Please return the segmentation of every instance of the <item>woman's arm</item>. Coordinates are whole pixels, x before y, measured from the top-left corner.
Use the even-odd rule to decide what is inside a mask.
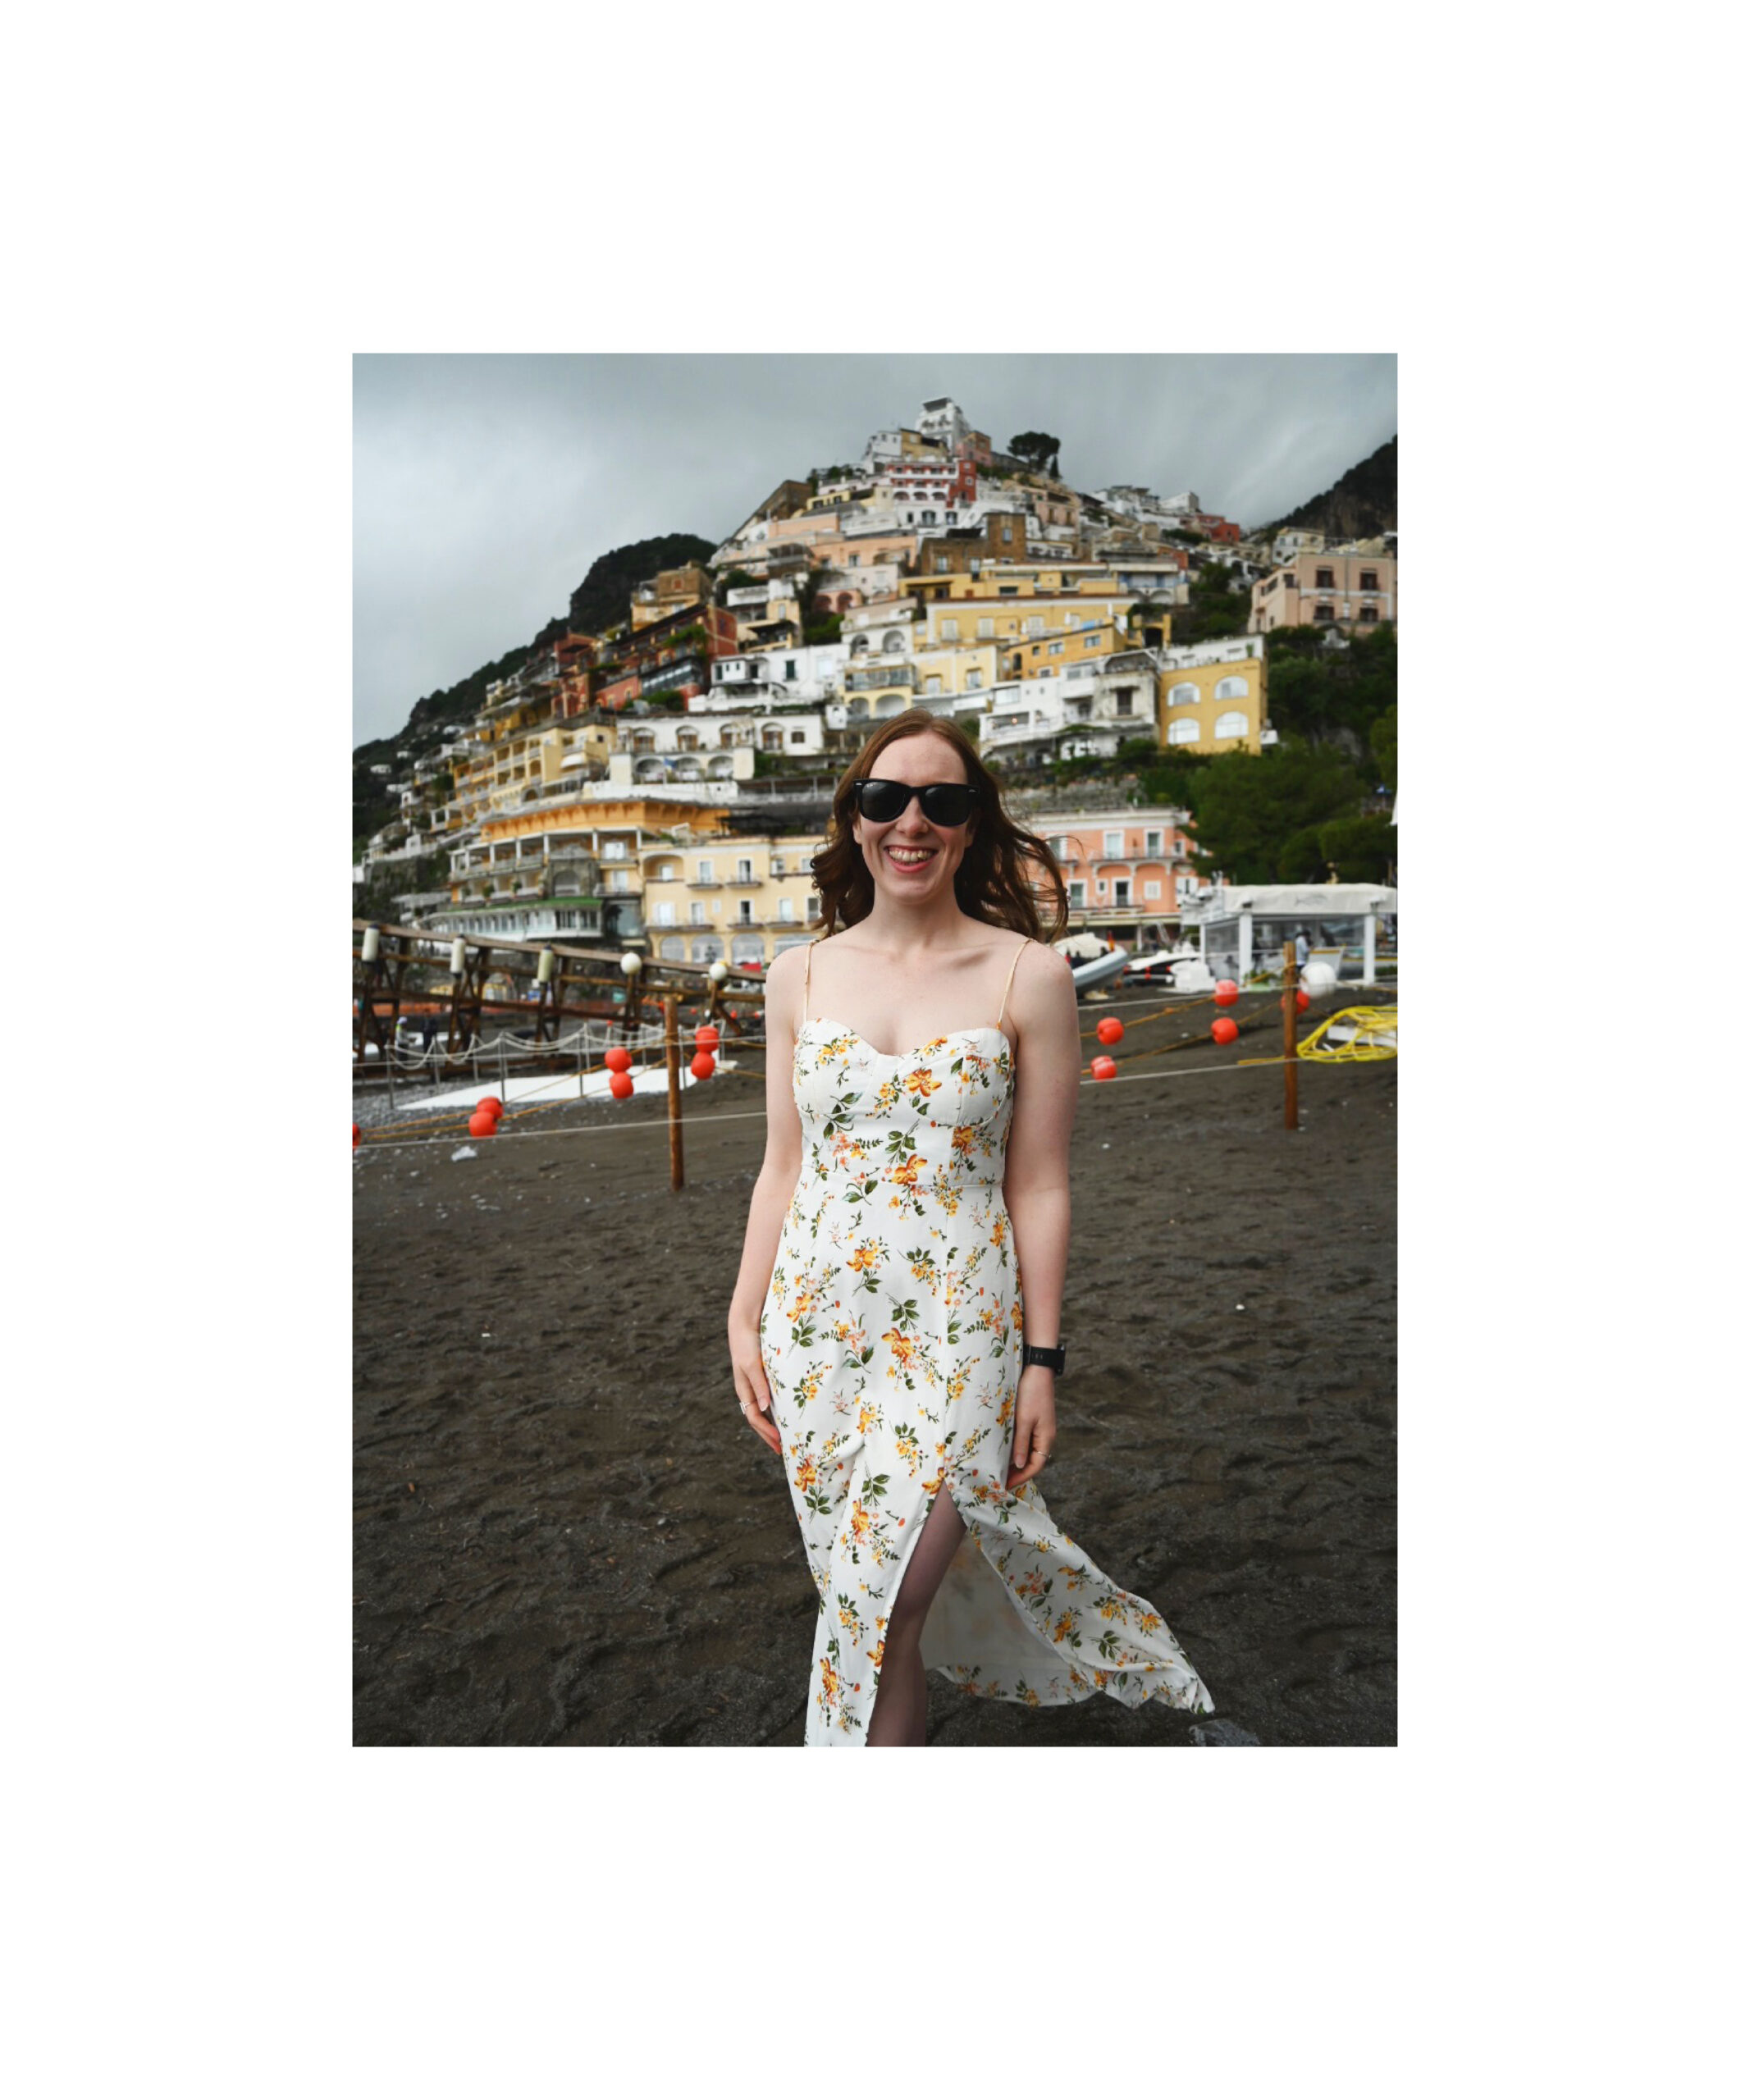
[[[770,1397],[760,1350],[758,1322],[769,1288],[784,1217],[795,1192],[801,1171],[802,1138],[794,1098],[792,1067],[805,952],[797,947],[775,957],[768,975],[765,1006],[767,1135],[763,1163],[752,1194],[740,1268],[728,1317],[729,1339],[737,1398],[754,1404],[746,1415],[750,1426],[774,1451],[781,1448],[779,1431],[770,1415]]]
[[[1081,1079],[1078,1009],[1069,964],[1045,945],[1036,943],[1023,953],[1010,997],[1018,1042],[1016,1092],[1008,1145],[1003,1193],[1011,1221],[1024,1304],[1024,1340],[1047,1347],[1057,1345],[1070,1238],[1069,1146]],[[1039,1472],[1055,1441],[1054,1373],[1042,1366],[1025,1367],[1017,1388],[1016,1431],[1008,1486],[1018,1486]]]

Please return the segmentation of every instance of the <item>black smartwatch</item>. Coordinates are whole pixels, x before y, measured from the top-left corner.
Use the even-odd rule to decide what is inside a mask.
[[[1036,1364],[1049,1368],[1055,1373],[1060,1374],[1064,1371],[1066,1349],[1062,1344],[1052,1349],[1030,1344],[1023,1344],[1023,1368]]]

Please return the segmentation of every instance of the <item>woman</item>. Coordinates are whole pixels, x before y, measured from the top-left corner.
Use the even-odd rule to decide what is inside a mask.
[[[1057,1441],[1054,1383],[1069,1225],[1068,1147],[1082,1065],[1076,1005],[1067,966],[1042,941],[1029,865],[1055,896],[1054,932],[1064,923],[1063,883],[1048,851],[1004,815],[995,783],[958,727],[914,708],[877,731],[838,783],[825,847],[812,864],[824,905],[825,937],[774,961],[766,996],[768,1137],[728,1325],[736,1391],[748,1427],[783,1459],[820,1600],[805,1742],[816,1746],[917,1746],[925,1742],[927,1664],[982,1695],[1051,1705],[1095,1692],[1209,1711],[1206,1690],[1152,1607],[1113,1585],[1053,1524],[1035,1485]]]

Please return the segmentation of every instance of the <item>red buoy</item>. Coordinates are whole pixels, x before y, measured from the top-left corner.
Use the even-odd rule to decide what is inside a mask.
[[[615,1046],[605,1052],[603,1063],[610,1072],[623,1073],[628,1070],[632,1062],[630,1053],[622,1046]]]
[[[469,1121],[468,1126],[468,1135],[477,1138],[484,1138],[496,1135],[499,1127],[499,1118],[482,1106],[477,1108]]]
[[[715,1061],[709,1049],[701,1049],[692,1059],[689,1068],[696,1080],[705,1080],[712,1076],[715,1069]]]
[[[1101,1055],[1094,1058],[1090,1069],[1093,1078],[1098,1082],[1114,1079],[1117,1069],[1116,1062],[1111,1057]]]
[[[1110,1016],[1101,1018],[1097,1025],[1096,1033],[1099,1041],[1108,1045],[1114,1044],[1122,1040],[1124,1034],[1124,1025],[1117,1017]]]
[[[504,1112],[504,1106],[500,1098],[495,1094],[490,1094],[481,1098],[476,1104],[476,1113],[487,1113],[496,1120],[501,1117]]]
[[[1227,1045],[1236,1039],[1239,1031],[1236,1022],[1228,1016],[1223,1016],[1216,1019],[1211,1028],[1212,1037],[1218,1044]]]
[[[361,1135],[360,1128],[354,1121],[352,1125],[352,1145],[355,1148],[359,1145]]]
[[[1297,1011],[1305,1012],[1310,1004],[1310,996],[1305,989],[1297,988],[1295,997]],[[1279,1001],[1279,1008],[1286,1008],[1286,994]]]
[[[699,1049],[714,1052],[720,1046],[720,1033],[714,1024],[704,1024],[695,1030],[695,1043]]]
[[[1219,1006],[1227,1007],[1235,1004],[1240,995],[1240,988],[1235,981],[1225,979],[1218,982],[1213,994],[1213,1002]]]
[[[610,1073],[610,1090],[615,1098],[623,1100],[631,1096],[634,1090],[634,1083],[628,1072],[617,1069]]]

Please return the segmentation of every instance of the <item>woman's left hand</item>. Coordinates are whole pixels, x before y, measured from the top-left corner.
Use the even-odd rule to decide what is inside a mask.
[[[1022,1372],[1017,1389],[1015,1436],[1007,1486],[1012,1491],[1037,1476],[1051,1454],[1057,1436],[1054,1403],[1054,1373],[1046,1367],[1031,1364]]]

